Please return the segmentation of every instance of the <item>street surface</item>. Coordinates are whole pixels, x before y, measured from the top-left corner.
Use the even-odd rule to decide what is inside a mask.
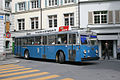
[[[34,59],[26,60],[22,58],[12,58],[15,59],[20,60],[20,63],[14,64],[4,65],[0,65],[0,80],[32,80],[120,80],[120,61],[116,60],[105,60],[93,61],[81,63],[67,62],[66,62],[63,64],[56,63],[56,62],[52,60],[48,60]]]

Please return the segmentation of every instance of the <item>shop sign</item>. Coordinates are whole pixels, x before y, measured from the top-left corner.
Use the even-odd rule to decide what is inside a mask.
[[[68,31],[69,30],[69,26],[62,26],[60,27],[59,28],[59,32],[64,31]]]

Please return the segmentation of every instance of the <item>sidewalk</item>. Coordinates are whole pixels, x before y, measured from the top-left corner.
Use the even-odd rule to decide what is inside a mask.
[[[14,56],[13,54],[7,54],[6,57],[6,59],[2,61],[0,61],[0,65],[4,65],[11,64],[19,63],[20,61],[21,60],[14,59],[13,60]]]

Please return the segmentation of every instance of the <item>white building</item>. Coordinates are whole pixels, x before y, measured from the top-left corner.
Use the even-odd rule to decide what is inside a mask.
[[[120,11],[119,13],[120,8],[119,5],[120,1],[116,0],[74,0],[12,0],[12,8],[13,22],[11,29],[12,37],[24,35],[27,35],[27,33],[43,29],[49,29],[68,25],[74,29],[75,28],[89,28],[93,31],[94,31],[98,34],[99,44],[99,48],[100,56],[101,58],[104,52],[104,45],[106,41],[108,42],[110,47],[109,48],[110,55],[114,58],[116,58],[116,48],[118,43],[119,45],[119,39],[120,37],[118,36],[120,31],[120,23],[119,25],[120,19]]]
[[[14,16],[14,29],[12,31],[12,37],[13,37],[20,35],[20,36],[22,35],[26,35],[27,32],[30,32],[43,29],[53,28],[62,26],[66,25],[70,25],[72,27],[78,27],[78,21],[79,23],[78,18],[78,0],[12,0],[12,13]]]
[[[102,0],[97,0],[95,1],[83,1],[79,3],[80,9],[80,24],[81,28],[89,27],[92,31],[94,31],[98,34],[99,46],[100,57],[102,57],[104,52],[105,46],[105,42],[108,42],[109,46],[109,52],[111,57],[115,58],[117,57],[116,52],[117,52],[116,50],[118,45],[120,45],[120,36],[119,38],[120,30],[120,5],[119,7],[120,1],[118,0],[106,0],[100,1]]]
[[[7,43],[6,45],[6,42],[10,42],[10,39],[6,38],[5,33],[6,35],[6,29],[8,32],[9,29],[7,28],[11,25],[9,25],[10,21],[9,19],[10,13],[10,4],[11,0],[0,0],[0,4],[1,2],[0,7],[0,60],[4,59],[5,57],[5,52],[6,54],[5,50],[6,52],[6,48],[9,48],[9,44],[11,43]],[[7,23],[7,27],[6,25]]]

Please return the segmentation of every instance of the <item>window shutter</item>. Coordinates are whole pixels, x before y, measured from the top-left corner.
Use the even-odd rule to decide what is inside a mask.
[[[108,22],[109,24],[113,24],[113,11],[108,11]]]
[[[61,0],[61,5],[63,5],[63,0]]]
[[[88,12],[88,24],[93,24],[93,12]]]
[[[30,1],[28,1],[28,10],[30,10]]]
[[[27,2],[25,2],[25,10],[27,10]]]
[[[57,0],[57,4],[59,7],[59,0]]]
[[[75,3],[78,1],[74,0],[74,4]]]
[[[38,0],[38,7],[39,9],[41,4],[40,0]]]
[[[120,11],[115,11],[115,22],[116,24],[120,23]]]
[[[45,7],[47,7],[47,0],[45,0]]]
[[[15,3],[15,12],[17,12],[17,3]]]

